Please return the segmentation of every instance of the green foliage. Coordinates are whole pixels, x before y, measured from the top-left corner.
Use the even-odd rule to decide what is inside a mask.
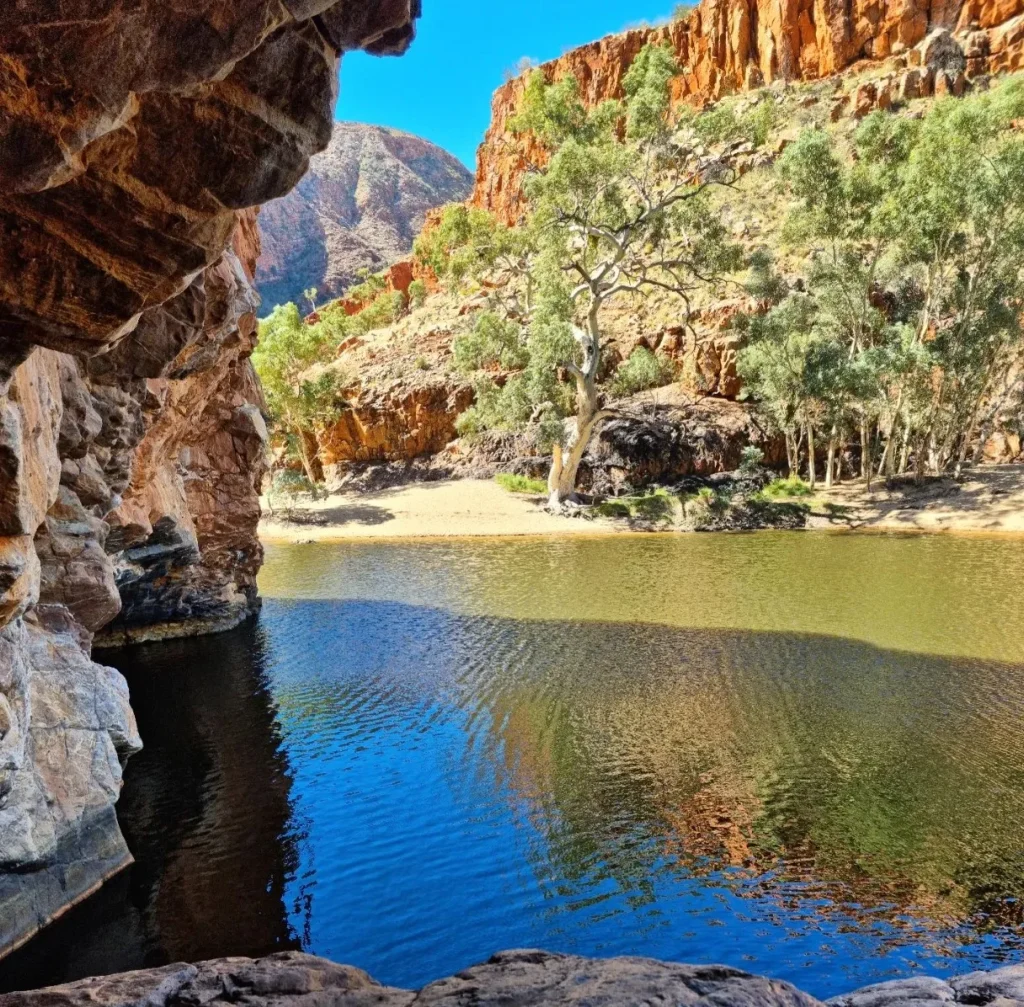
[[[422,356],[417,357],[414,363],[415,370],[426,371],[430,370],[430,362],[426,357],[421,355]]]
[[[428,295],[428,289],[426,283],[421,279],[416,279],[411,282],[408,289],[408,294],[411,304],[415,307],[419,307],[423,305]]]
[[[508,370],[522,369],[529,361],[522,327],[511,320],[502,318],[491,312],[483,312],[478,317],[471,332],[454,338],[452,348],[453,358],[457,368],[466,373],[498,365]]]
[[[494,477],[498,485],[508,492],[513,493],[536,495],[546,495],[548,491],[547,485],[544,481],[510,473],[500,473]]]
[[[481,375],[475,405],[459,420],[459,430],[467,432],[535,425],[538,447],[560,446],[573,454],[567,468],[570,483],[601,406],[597,384],[602,350],[605,305],[615,298],[638,295],[655,287],[677,293],[687,305],[690,292],[740,265],[740,258],[704,185],[696,180],[694,155],[673,144],[670,117],[670,82],[678,70],[670,47],[648,45],[637,55],[623,80],[624,98],[587,109],[572,75],[550,83],[541,69],[526,78],[522,101],[509,126],[514,133],[530,133],[543,153],[523,184],[530,211],[527,226],[509,230],[465,207],[446,209],[439,226],[421,238],[417,253],[439,273],[451,278],[480,277],[489,270],[488,297],[503,310],[483,314],[472,332],[457,339],[454,350],[459,367],[466,371],[509,370],[499,381]],[[645,350],[634,355],[621,366],[609,390],[620,395],[665,383],[671,378],[657,358]],[[505,285],[492,279],[496,267],[508,281]]]
[[[748,445],[742,449],[739,470],[744,473],[750,473],[755,472],[763,465],[764,459],[764,452],[759,448],[753,445]]]
[[[675,514],[676,498],[663,488],[640,496],[628,498],[628,503],[633,517],[648,523],[663,524],[671,522]]]
[[[612,394],[618,397],[626,397],[650,389],[664,386],[672,381],[672,370],[670,366],[645,347],[638,347],[617,369],[609,387]]]
[[[773,500],[784,498],[795,498],[811,496],[814,492],[808,484],[798,477],[775,479],[760,492],[765,499]]]
[[[530,245],[529,229],[508,227],[497,222],[493,215],[484,210],[457,203],[443,207],[438,225],[423,231],[414,243],[414,255],[418,262],[430,268],[438,278],[459,285],[501,265],[510,266],[528,252]]]
[[[732,502],[731,495],[723,490],[717,490],[710,487],[702,487],[697,493],[686,497],[683,501],[683,515],[693,529],[698,530],[709,527],[722,520],[729,510]]]
[[[792,466],[801,438],[816,436],[834,449],[856,430],[866,448],[863,470],[876,464],[870,445],[882,442],[881,468],[891,473],[912,464],[917,472],[941,472],[962,463],[999,410],[1021,398],[1020,366],[1024,355],[1020,306],[1024,301],[1024,211],[1019,196],[1024,186],[1024,139],[1006,128],[1024,109],[1024,84],[1013,79],[988,92],[936,102],[921,121],[879,112],[867,117],[854,134],[855,159],[847,158],[828,132],[808,129],[780,158],[777,170],[798,203],[786,226],[787,241],[814,251],[803,292],[785,294],[763,262],[751,265],[751,286],[767,291],[767,314],[740,322],[748,341],[739,358],[739,371],[769,420],[787,436]]]
[[[318,424],[329,422],[335,415],[339,404],[340,378],[335,371],[327,371],[315,376],[309,376],[310,368],[333,357],[334,345],[329,333],[320,325],[305,325],[294,303],[276,307],[269,317],[260,322],[258,344],[252,356],[253,363],[260,377],[271,415],[288,430],[295,431],[309,429]]]
[[[595,505],[592,509],[592,514],[597,517],[601,517],[615,519],[627,519],[631,517],[632,513],[628,504],[619,500],[607,500]]]
[[[595,505],[591,510],[591,516],[642,522],[642,524],[663,526],[674,522],[678,505],[677,498],[664,488],[658,488],[642,494],[607,500]]]
[[[320,489],[304,473],[291,469],[285,468],[274,472],[267,495],[272,503],[281,498],[292,499],[304,494],[310,495],[314,500],[319,497]]]
[[[699,140],[710,146],[735,141],[748,141],[756,147],[763,146],[780,121],[781,115],[775,102],[768,96],[751,106],[745,103],[739,112],[740,103],[735,100],[726,100],[699,114],[690,113],[686,118]]]
[[[691,16],[697,8],[697,5],[692,3],[678,3],[674,8],[671,19],[673,21],[680,21],[685,20]]]
[[[362,282],[349,288],[345,292],[344,297],[349,300],[362,302],[368,304],[385,291],[387,283],[385,271],[372,273],[365,267],[358,271],[358,275],[362,278]]]

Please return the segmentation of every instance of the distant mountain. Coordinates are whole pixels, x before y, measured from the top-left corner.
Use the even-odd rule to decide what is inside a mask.
[[[329,148],[312,159],[309,172],[291,194],[265,205],[258,216],[263,248],[257,267],[257,286],[263,298],[263,312],[288,301],[300,302],[305,289],[317,287],[320,300],[340,295],[363,266],[376,270],[409,253],[428,210],[449,202],[466,200],[472,190],[473,176],[457,158],[424,139],[394,129],[356,123],[336,123]]]

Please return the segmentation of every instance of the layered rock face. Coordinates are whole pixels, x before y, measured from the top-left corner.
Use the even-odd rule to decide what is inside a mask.
[[[677,964],[639,957],[592,959],[537,950],[514,950],[496,954],[488,961],[413,991],[381,985],[361,970],[298,952],[285,952],[260,959],[224,958],[193,965],[184,964],[85,980],[43,990],[0,996],[0,1007],[190,1007],[195,1004],[221,1005],[242,1002],[259,1007],[319,1007],[326,1002],[336,1007],[464,1007],[587,1005],[591,1007],[639,1007],[653,1003],[705,1007],[820,1007],[821,1002],[787,983],[760,977],[726,966]],[[1024,967],[1019,965],[942,980],[925,976],[873,985],[828,1001],[832,1007],[893,1007],[962,1004],[1014,1007],[1024,1003]]]
[[[254,206],[289,192],[330,137],[340,54],[358,46],[380,54],[402,52],[410,41],[419,0],[216,0],[202,5],[96,0],[74,18],[56,19],[47,0],[22,0],[0,12],[0,487],[0,954],[14,946],[131,860],[114,818],[123,762],[140,744],[122,678],[89,658],[94,633],[115,641],[225,629],[254,610],[260,550],[255,534],[265,438],[258,384],[248,359],[255,332],[254,266],[259,253]]]
[[[303,306],[305,289],[317,288],[320,302],[340,296],[356,280],[359,269],[378,270],[409,253],[429,211],[443,204],[467,199],[472,189],[473,175],[453,156],[425,139],[385,127],[346,122],[336,124],[330,146],[312,159],[309,171],[293,192],[265,207],[259,219],[263,246],[256,276],[266,309],[290,301]]]
[[[690,16],[657,28],[639,29],[606,38],[570,52],[542,67],[549,80],[572,74],[580,81],[582,97],[590,105],[622,95],[622,79],[638,52],[649,42],[670,44],[683,71],[673,82],[674,102],[700,105],[735,91],[759,87],[776,80],[816,79],[837,73],[861,61],[893,60],[895,69],[912,66],[909,51],[937,29],[953,31],[967,55],[967,71],[973,75],[1024,68],[1024,0],[901,0],[889,4],[870,0],[703,0]],[[524,88],[523,76],[507,83],[494,94],[491,125],[479,152],[473,204],[489,209],[509,223],[516,221],[522,210],[520,187],[524,172],[537,154],[530,141],[515,137],[508,130],[508,120],[515,113]]]

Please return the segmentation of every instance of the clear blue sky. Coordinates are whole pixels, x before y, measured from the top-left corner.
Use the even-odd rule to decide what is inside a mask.
[[[449,150],[474,169],[476,149],[489,122],[491,93],[504,81],[505,72],[525,56],[542,62],[557,57],[565,51],[643,21],[663,20],[674,7],[673,0],[504,0],[423,0],[424,11],[412,49],[402,58],[373,58],[361,53],[348,53],[343,61],[337,118],[395,127],[427,138]]]

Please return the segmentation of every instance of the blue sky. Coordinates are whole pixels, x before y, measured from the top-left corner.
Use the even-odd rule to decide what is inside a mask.
[[[560,56],[564,51],[640,22],[664,19],[674,7],[672,0],[512,0],[485,2],[478,0],[424,0],[424,11],[412,49],[401,59],[369,57],[362,53],[350,53],[344,58],[337,118],[391,126],[426,137],[455,154],[471,168],[475,167],[475,151],[489,122],[491,93],[504,81],[506,71],[525,56],[542,62]]]

